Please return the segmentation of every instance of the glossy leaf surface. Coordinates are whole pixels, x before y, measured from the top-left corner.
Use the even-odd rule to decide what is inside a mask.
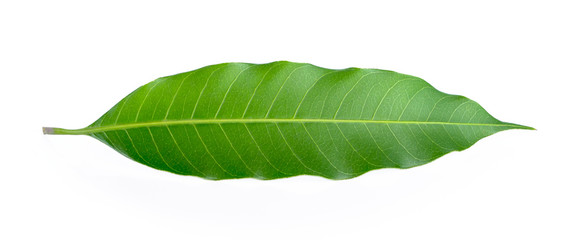
[[[427,163],[449,152],[466,149],[480,139],[497,132],[509,129],[531,129],[524,126],[502,122],[492,117],[477,103],[464,97],[442,93],[420,78],[384,70],[351,68],[340,70],[325,69],[314,65],[281,61],[265,64],[227,63],[209,66],[193,71],[160,78],[135,90],[87,128],[76,130],[45,128],[45,134],[86,134],[98,139],[131,159],[154,168],[184,175],[192,175],[210,179],[246,178],[273,179],[305,174],[335,179],[352,178],[374,169],[385,168],[409,168]]]

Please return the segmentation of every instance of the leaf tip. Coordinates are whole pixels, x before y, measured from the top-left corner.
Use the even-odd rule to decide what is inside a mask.
[[[528,130],[532,130],[536,131],[537,129],[532,127],[526,126],[525,125],[513,124],[514,128],[519,129]]]

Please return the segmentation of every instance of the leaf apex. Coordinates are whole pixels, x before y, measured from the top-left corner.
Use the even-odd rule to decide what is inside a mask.
[[[536,131],[538,129],[535,129],[535,128],[523,125],[515,124],[511,124],[514,129],[532,130]]]

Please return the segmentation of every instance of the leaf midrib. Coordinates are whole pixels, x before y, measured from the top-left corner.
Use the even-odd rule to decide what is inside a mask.
[[[370,123],[379,124],[406,124],[429,125],[441,125],[464,126],[504,127],[509,127],[521,129],[533,129],[529,127],[516,124],[506,123],[473,123],[451,122],[427,121],[411,121],[389,120],[374,120],[352,119],[280,119],[264,118],[262,119],[195,119],[173,120],[167,120],[148,122],[143,122],[102,126],[71,130],[69,129],[53,128],[53,134],[66,134],[75,135],[92,134],[96,133],[137,128],[162,126],[183,125],[187,124],[191,125],[206,124],[223,124],[240,123],[244,124],[251,123],[337,123],[361,123],[366,124]]]

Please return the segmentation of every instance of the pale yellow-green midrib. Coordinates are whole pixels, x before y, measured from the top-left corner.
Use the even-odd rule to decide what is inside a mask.
[[[91,134],[95,133],[136,128],[174,125],[195,124],[218,124],[241,123],[364,123],[393,124],[408,124],[431,125],[445,125],[468,126],[506,127],[525,129],[532,129],[532,128],[515,124],[505,123],[471,123],[449,122],[414,121],[384,120],[363,120],[341,119],[273,119],[269,118],[267,119],[197,119],[175,120],[168,120],[149,122],[132,123],[112,125],[97,127],[89,127],[82,129],[73,130],[54,128],[54,134]]]

